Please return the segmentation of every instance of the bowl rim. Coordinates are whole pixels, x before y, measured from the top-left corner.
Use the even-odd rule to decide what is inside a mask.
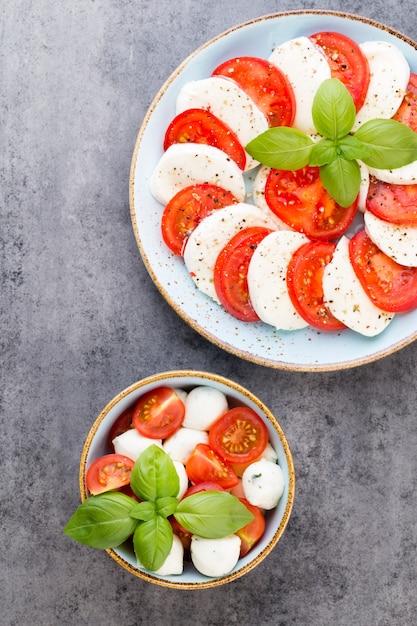
[[[270,422],[281,441],[288,467],[288,492],[286,506],[279,525],[266,547],[249,562],[230,574],[216,578],[207,578],[207,581],[181,582],[180,578],[176,581],[157,576],[135,567],[127,561],[114,548],[105,550],[118,564],[135,576],[159,586],[180,589],[199,589],[216,587],[230,582],[239,578],[253,569],[268,555],[277,544],[287,525],[292,511],[295,494],[295,471],[293,458],[288,441],[284,432],[278,421],[267,406],[254,394],[240,384],[221,375],[205,371],[189,369],[185,370],[171,370],[150,375],[129,385],[110,400],[94,421],[86,437],[81,454],[79,470],[79,487],[82,503],[88,498],[85,483],[85,477],[87,466],[87,458],[93,441],[101,424],[110,411],[123,399],[138,390],[151,384],[155,386],[160,383],[169,384],[169,380],[181,378],[196,379],[196,384],[203,384],[202,380],[212,381],[230,389],[255,404]]]

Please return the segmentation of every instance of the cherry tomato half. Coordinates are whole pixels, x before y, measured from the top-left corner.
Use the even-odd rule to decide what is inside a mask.
[[[88,469],[86,475],[86,486],[89,492],[94,495],[119,488],[130,484],[130,475],[134,464],[133,460],[125,456],[117,454],[109,454],[100,457],[94,461]]]
[[[264,113],[270,127],[283,126],[291,126],[294,120],[296,104],[292,87],[284,73],[275,66],[264,59],[255,57],[238,57],[226,61],[220,65],[213,71],[212,75],[221,75],[231,79],[239,85]]]
[[[366,208],[376,216],[385,221],[406,225],[417,225],[417,184],[401,185],[391,184],[371,178],[366,201]]]
[[[167,129],[164,140],[164,150],[174,143],[194,143],[210,145],[215,147],[226,153],[238,166],[243,171],[246,164],[246,155],[245,151],[234,132],[222,121],[209,111],[195,108],[186,110],[180,113],[172,120]]]
[[[320,46],[327,59],[330,66],[331,74],[332,78],[337,78],[344,84],[350,93],[354,102],[357,112],[361,108],[365,100],[370,80],[370,71],[368,62],[359,45],[354,41],[348,37],[340,33],[330,32],[319,32],[309,37],[316,45]]]
[[[219,483],[212,481],[205,481],[200,483],[195,484],[188,488],[184,495],[182,499],[190,496],[196,493],[199,493],[203,491],[224,491],[224,489]]]
[[[344,208],[337,204],[324,188],[321,181],[318,167],[308,166],[299,170],[291,171],[271,169],[267,178],[265,189],[265,198],[271,210],[283,221],[293,229],[306,235],[311,239],[324,240],[331,240],[343,234],[351,224],[357,212],[357,199],[350,207]]]
[[[249,264],[255,250],[262,239],[273,231],[263,227],[250,227],[240,231],[227,243],[218,256],[214,268],[214,284],[217,295],[224,308],[232,315],[238,319],[247,322],[260,320],[258,316],[254,310],[250,301],[247,278]]]
[[[209,431],[209,445],[223,460],[232,464],[240,465],[252,462],[258,458],[264,451],[268,442],[268,431],[266,426],[262,419],[250,407],[236,407],[229,410],[214,422]]]
[[[349,252],[352,265],[356,275],[373,303],[383,310],[390,312],[402,312],[410,310],[417,306],[417,268],[399,265],[378,248],[370,239],[365,230],[361,230],[353,236],[349,243]]]
[[[154,439],[164,439],[175,433],[182,424],[185,414],[185,406],[183,402],[171,387],[162,386],[152,390],[141,397],[134,408],[132,419],[134,426],[141,435]]]
[[[263,535],[265,528],[265,519],[261,510],[257,507],[251,504],[244,498],[238,498],[254,516],[254,519],[245,526],[234,533],[241,538],[240,557],[244,557],[259,540]]]
[[[195,484],[211,481],[215,482],[221,486],[225,490],[230,489],[237,485],[239,481],[235,473],[229,464],[224,462],[207,444],[197,444],[186,464],[186,472],[191,482]]]
[[[322,280],[325,267],[331,260],[337,244],[331,242],[309,242],[300,246],[292,256],[287,269],[287,281],[288,291],[292,302],[299,315],[309,324],[315,328],[328,331],[343,330],[346,326],[335,318],[326,305],[324,299]]]
[[[210,184],[196,184],[183,189],[173,196],[164,209],[161,222],[162,237],[166,245],[177,255],[183,255],[187,239],[201,220],[215,210],[238,203],[236,197],[230,192],[220,187]]]
[[[116,419],[111,428],[108,435],[107,441],[109,449],[114,451],[113,440],[118,436],[122,434],[131,428],[133,428],[132,418],[133,414],[133,407],[129,407]]]
[[[399,108],[393,117],[393,119],[402,123],[408,126],[415,132],[417,132],[417,74],[410,74],[409,83],[407,87],[407,91]]]

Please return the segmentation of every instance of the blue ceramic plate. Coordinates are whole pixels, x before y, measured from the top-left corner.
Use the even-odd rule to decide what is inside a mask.
[[[149,189],[149,179],[162,154],[163,137],[168,124],[175,115],[176,97],[181,87],[188,81],[207,78],[215,67],[224,61],[236,56],[249,55],[267,58],[277,45],[292,38],[326,30],[342,32],[359,43],[370,40],[381,40],[393,43],[402,51],[409,63],[412,71],[417,72],[417,48],[414,42],[392,29],[363,17],[338,12],[322,11],[294,11],[262,17],[229,30],[204,45],[186,59],[163,85],[147,112],[137,138],[132,163],[130,182],[130,201],[132,222],[138,246],[147,270],[162,295],[183,320],[208,340],[225,350],[247,360],[273,368],[303,371],[327,371],[353,367],[382,358],[408,345],[417,338],[417,311],[397,316],[383,333],[371,339],[349,330],[338,333],[322,333],[310,328],[291,332],[279,331],[263,323],[244,323],[235,319],[209,298],[198,291],[188,275],[182,259],[172,255],[161,239],[160,228],[162,206],[154,200]]]

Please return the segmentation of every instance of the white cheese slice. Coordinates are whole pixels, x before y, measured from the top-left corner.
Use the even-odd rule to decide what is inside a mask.
[[[364,218],[365,229],[368,235],[375,244],[379,248],[388,256],[401,265],[417,267],[417,226],[405,225],[391,223],[380,219],[369,211],[365,211]]]

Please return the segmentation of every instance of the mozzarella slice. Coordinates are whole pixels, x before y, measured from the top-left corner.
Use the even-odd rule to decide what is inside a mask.
[[[219,539],[208,539],[199,537],[195,535],[192,536],[190,549],[192,562],[197,570],[204,575],[210,577],[219,577],[227,574],[236,566],[240,554],[241,538],[233,534]]]
[[[364,217],[365,229],[368,235],[378,248],[379,248],[388,256],[401,265],[417,267],[417,226],[404,225],[391,223],[380,219],[369,211],[365,211]]]
[[[368,167],[362,162],[360,161],[358,162],[360,169],[361,180],[358,197],[358,209],[363,213],[366,209],[366,202],[369,188],[370,180],[370,172]]]
[[[396,46],[384,41],[371,41],[360,44],[361,49],[367,58],[370,70],[370,81],[364,104],[358,112],[353,128],[354,132],[365,122],[377,118],[391,118],[398,109],[406,92],[410,74],[410,68],[407,61],[402,53]]]
[[[198,386],[191,390],[187,397],[185,404],[185,414],[183,426],[200,431],[208,431],[212,424],[222,415],[228,410],[228,400],[224,393],[217,389],[207,386]]]
[[[286,278],[287,268],[292,255],[300,246],[308,241],[307,236],[294,231],[279,230],[266,236],[258,245],[249,264],[248,275],[248,288],[252,305],[257,314],[262,321],[283,330],[294,330],[306,327],[308,325],[298,313],[292,303],[288,292]]]
[[[163,446],[164,451],[169,455],[172,460],[178,461],[184,464],[187,462],[196,445],[200,443],[208,444],[208,433],[204,431],[182,426],[170,437],[164,441]]]
[[[239,203],[216,211],[202,220],[194,230],[188,239],[184,252],[184,263],[197,287],[204,293],[219,303],[215,289],[213,279],[214,268],[216,260],[221,250],[238,231],[251,226],[263,226],[271,229],[275,228],[274,223],[258,208],[249,204]]]
[[[379,180],[393,184],[413,184],[417,183],[417,161],[414,161],[402,167],[389,170],[383,169],[369,168],[369,172]]]
[[[278,230],[291,230],[290,227],[271,211],[267,203],[265,197],[265,186],[271,168],[265,166],[261,166],[258,171],[253,182],[252,193],[252,198],[255,205],[263,211],[274,221],[275,225]]]
[[[188,109],[195,108],[201,108],[209,111],[225,123],[234,133],[243,147],[257,136],[268,129],[267,118],[240,86],[226,77],[213,76],[208,78],[186,83],[179,92],[176,104],[176,113],[178,114]],[[249,170],[259,164],[246,152],[246,165],[245,170]]]
[[[235,162],[222,151],[215,147],[203,144],[185,143],[187,144],[173,144],[165,151],[152,173],[149,183],[150,190],[155,199],[162,204],[167,204],[172,197],[180,190],[190,185],[204,183],[210,183],[230,191],[239,201],[243,201],[245,197],[245,182],[242,172]]]
[[[349,240],[344,235],[339,241],[331,261],[324,270],[323,277],[323,290],[326,303],[333,315],[351,329],[363,335],[371,337],[376,335],[383,331],[394,317],[391,313],[384,312],[373,304],[363,288],[353,269],[349,255]]]
[[[285,484],[284,477],[281,467],[275,463],[266,459],[262,459],[253,463],[246,468],[242,477],[242,485],[245,497],[251,504],[265,510],[270,510],[276,507],[283,493]]]
[[[290,40],[276,47],[269,58],[270,62],[277,66],[287,77],[293,88],[296,102],[296,112],[293,127],[307,134],[316,134],[312,118],[312,103],[318,88],[324,80],[331,78],[330,67],[323,53],[312,43],[308,37],[301,36]]]

